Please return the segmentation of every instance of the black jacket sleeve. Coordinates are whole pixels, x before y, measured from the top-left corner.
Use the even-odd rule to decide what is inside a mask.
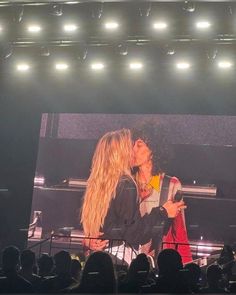
[[[153,234],[153,230],[163,225],[164,222],[167,218],[167,214],[166,210],[162,207],[153,208],[150,214],[145,214],[142,218],[139,209],[139,201],[137,196],[137,192],[136,185],[130,177],[125,176],[121,178],[116,190],[116,194],[112,200],[106,217],[104,223],[102,230],[104,233],[104,238],[111,239],[121,239],[126,241],[134,247],[149,241]]]

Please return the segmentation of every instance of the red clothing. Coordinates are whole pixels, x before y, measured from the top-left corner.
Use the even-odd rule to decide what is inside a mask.
[[[181,255],[183,264],[188,263],[192,261],[192,256],[189,243],[186,229],[183,216],[181,212],[180,212],[174,220],[167,234],[163,237],[162,242],[163,240],[163,249],[170,248],[176,249],[179,253]],[[171,244],[167,244],[170,243],[181,243],[184,245]]]
[[[163,249],[169,248],[176,249],[179,253],[181,255],[183,264],[187,263],[192,261],[192,256],[188,239],[187,232],[184,219],[184,212],[180,212],[173,220],[168,231],[166,235],[164,235],[162,239],[163,245]],[[181,183],[177,177],[171,177],[169,185],[169,191],[168,193],[170,199],[175,195],[177,191],[181,189]],[[152,251],[153,247],[151,246],[153,242],[150,242],[143,246],[142,247],[142,252],[152,256],[156,254]],[[149,196],[141,195],[140,196],[143,200]],[[161,181],[164,177],[164,174],[161,175]],[[184,245],[178,245],[178,243],[182,244]],[[158,189],[155,186],[154,189]]]

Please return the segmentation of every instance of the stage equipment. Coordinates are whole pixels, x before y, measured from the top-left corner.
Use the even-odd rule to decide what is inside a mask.
[[[83,179],[72,178],[68,178],[68,179],[63,181],[62,185],[64,185],[70,187],[85,188],[86,188],[87,184],[87,180]]]
[[[121,56],[126,56],[128,53],[128,47],[126,43],[124,42],[118,45],[118,51]]]
[[[42,211],[34,211],[33,218],[33,222],[29,225],[28,234],[28,238],[30,238],[41,239],[42,235]]]
[[[150,16],[152,5],[153,4],[146,2],[142,2],[144,3],[139,3],[139,15],[142,17],[146,17]]]
[[[2,43],[2,45],[0,47],[0,58],[6,59],[10,57],[11,56],[13,52],[13,48],[11,44],[9,43]]]
[[[48,47],[46,46],[42,46],[40,49],[40,54],[42,57],[46,57],[50,56],[50,52]]]
[[[34,186],[44,186],[45,182],[45,178],[42,176],[35,176],[34,181]]]
[[[216,197],[217,191],[217,187],[214,185],[213,184],[205,186],[194,185],[190,185],[184,184],[186,185],[182,185],[181,193],[186,196],[186,195],[195,196],[195,197],[200,196],[209,196]],[[65,180],[64,180],[62,184],[58,185],[60,186],[71,187],[83,188],[86,188],[87,183],[87,179],[69,178]]]
[[[196,7],[195,8],[195,3],[191,1],[184,1],[183,8],[183,10],[187,11],[185,12],[190,12],[190,13],[194,12]]]
[[[62,6],[61,4],[53,4],[52,7],[51,14],[55,16],[62,16],[63,13]]]
[[[183,185],[182,187],[182,191],[183,195],[187,195],[202,196],[209,196],[216,197],[217,191],[217,187],[214,185],[205,186],[191,185]]]
[[[95,6],[92,12],[92,17],[95,18],[100,19],[103,13],[103,3],[95,2],[97,3],[94,3]]]
[[[22,21],[24,13],[24,6],[22,5],[18,6],[15,7],[14,5],[12,8],[14,12],[14,16],[13,21],[16,22],[20,23]]]

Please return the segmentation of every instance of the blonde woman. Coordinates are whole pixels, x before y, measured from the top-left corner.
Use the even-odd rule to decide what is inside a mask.
[[[141,244],[149,240],[152,233],[153,227],[158,226],[169,217],[172,218],[176,216],[181,209],[186,207],[183,202],[174,203],[171,201],[166,202],[163,206],[153,208],[150,214],[145,214],[142,218],[140,212],[136,184],[131,174],[131,170],[133,155],[133,149],[130,130],[126,129],[106,133],[99,141],[93,157],[91,173],[89,177],[82,207],[82,211],[81,220],[86,237],[100,237],[106,239],[120,239],[125,241],[132,246],[132,248],[137,250]],[[129,263],[131,258],[127,256],[123,258]],[[112,254],[118,249],[115,246]],[[98,250],[94,245],[93,249]]]

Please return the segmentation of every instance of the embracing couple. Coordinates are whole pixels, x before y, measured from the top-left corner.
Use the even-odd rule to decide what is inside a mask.
[[[160,128],[149,122],[132,130],[124,129],[106,133],[98,142],[93,158],[91,171],[83,201],[81,219],[85,236],[98,239],[85,240],[85,244],[92,250],[108,250],[108,239],[125,240],[130,247],[125,248],[120,258],[125,260],[129,265],[131,261],[130,249],[134,250],[138,253],[142,252],[155,258],[160,248],[160,243],[164,242],[164,248],[169,247],[177,249],[182,257],[183,263],[190,262],[192,258],[188,241],[183,211],[186,207],[183,201],[174,201],[177,191],[181,190],[181,184],[177,178],[165,176],[164,170],[168,152],[168,145],[165,145],[165,137]],[[118,250],[123,245],[118,244],[112,246],[111,253],[119,256]]]

